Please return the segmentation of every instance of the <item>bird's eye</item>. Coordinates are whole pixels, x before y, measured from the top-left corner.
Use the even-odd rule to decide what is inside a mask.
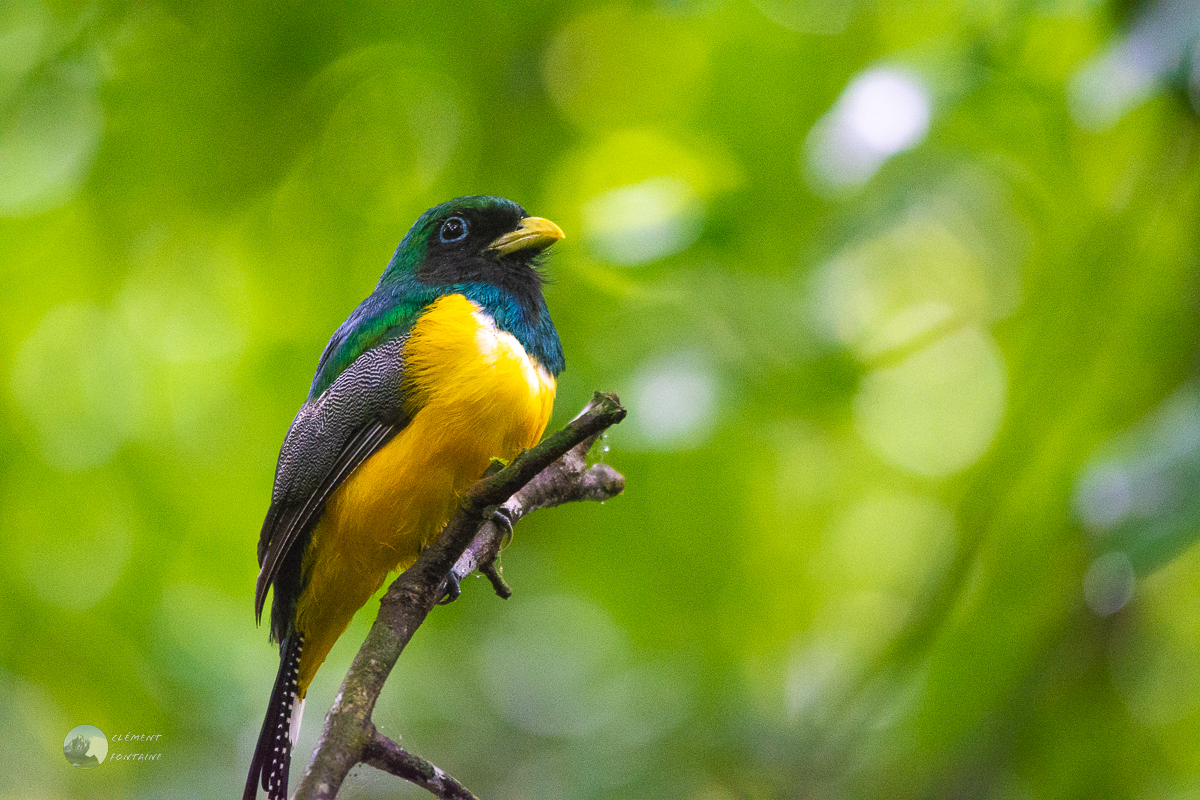
[[[445,243],[451,243],[461,241],[467,236],[468,230],[468,225],[465,219],[456,216],[448,219],[442,223],[439,233],[440,240]]]

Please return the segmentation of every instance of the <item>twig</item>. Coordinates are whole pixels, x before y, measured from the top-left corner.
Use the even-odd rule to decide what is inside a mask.
[[[364,750],[362,762],[388,772],[425,789],[440,798],[451,800],[479,800],[476,796],[458,781],[425,759],[407,752],[395,742],[375,731]]]
[[[460,499],[459,508],[434,544],[424,550],[416,562],[395,580],[382,600],[379,614],[350,668],[326,720],[317,748],[296,792],[295,800],[333,800],[347,774],[358,763],[408,763],[412,758],[434,770],[433,765],[408,753],[376,732],[371,717],[376,700],[399,655],[441,595],[451,568],[462,578],[479,566],[503,597],[507,589],[495,568],[495,558],[507,534],[491,521],[502,504],[513,522],[534,510],[576,500],[605,499],[620,493],[625,479],[602,463],[586,469],[586,450],[604,430],[623,419],[626,412],[615,395],[597,393],[585,409],[567,426],[516,457],[511,463],[474,483]],[[440,793],[434,784],[419,784],[441,798],[463,798],[471,794]],[[463,788],[455,780],[437,770],[449,783],[436,785]]]

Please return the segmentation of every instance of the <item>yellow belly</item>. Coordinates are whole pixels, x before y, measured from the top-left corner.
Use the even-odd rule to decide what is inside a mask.
[[[385,580],[389,572],[410,567],[424,547],[436,538],[455,509],[459,495],[483,473],[492,458],[509,459],[538,441],[549,419],[555,392],[555,379],[531,359],[513,336],[496,329],[490,317],[461,294],[437,299],[415,324],[405,348],[405,381],[413,412],[411,423],[384,447],[356,469],[328,501],[305,556],[306,583],[297,604],[297,628],[305,640],[298,681],[302,697],[320,665],[353,616]]]

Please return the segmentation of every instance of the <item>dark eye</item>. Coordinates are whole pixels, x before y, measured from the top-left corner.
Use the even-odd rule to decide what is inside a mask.
[[[456,216],[450,218],[443,222],[440,229],[439,236],[442,242],[447,243],[457,242],[462,240],[468,235],[468,224],[465,219]]]

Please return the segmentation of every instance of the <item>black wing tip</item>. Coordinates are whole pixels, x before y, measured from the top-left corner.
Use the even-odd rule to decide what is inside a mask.
[[[264,609],[268,586],[263,584],[264,573],[260,572],[259,576],[256,583],[255,600],[255,614],[256,626],[261,625],[262,614]]]

